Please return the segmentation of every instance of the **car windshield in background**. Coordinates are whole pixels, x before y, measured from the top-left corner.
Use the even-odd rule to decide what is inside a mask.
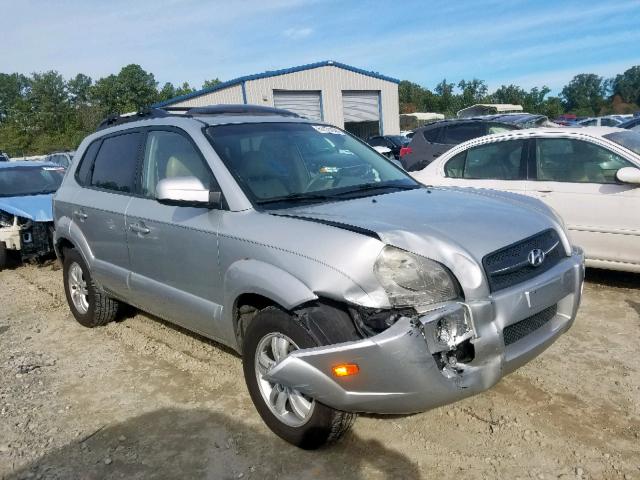
[[[0,197],[5,197],[22,196],[54,193],[59,187],[62,181],[64,174],[64,170],[60,167],[38,167],[27,166],[23,167],[0,168]]]
[[[386,193],[406,189],[420,188],[419,184],[400,169],[358,140],[336,127],[303,123],[255,123],[208,127],[207,131],[213,146],[245,192],[256,204],[277,207],[279,202],[284,206],[294,202],[337,200]]]
[[[622,132],[617,132],[604,135],[604,139],[605,138],[614,142],[630,150],[639,155],[640,155],[640,133],[633,131],[624,131]]]

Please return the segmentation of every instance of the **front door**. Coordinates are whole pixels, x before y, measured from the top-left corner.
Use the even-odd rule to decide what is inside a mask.
[[[535,140],[535,180],[528,182],[527,192],[548,204],[560,214],[567,226],[573,243],[582,247],[588,259],[640,264],[640,230],[638,226],[638,207],[640,203],[640,187],[618,183],[615,176],[618,169],[635,165],[619,155],[599,145],[580,139],[558,138],[540,138]]]
[[[131,269],[132,273],[130,283],[134,297],[145,310],[190,329],[215,338],[218,334],[216,323],[220,319],[222,299],[221,281],[218,261],[218,225],[223,214],[221,210],[164,205],[155,201],[155,192],[158,181],[165,178],[195,176],[208,188],[216,188],[214,177],[197,147],[185,133],[177,129],[168,128],[149,131],[146,139],[141,179],[141,196],[134,198],[128,208],[126,221]]]

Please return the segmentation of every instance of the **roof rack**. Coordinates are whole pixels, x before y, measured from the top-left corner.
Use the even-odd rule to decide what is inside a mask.
[[[301,118],[298,114],[287,110],[264,106],[257,105],[235,104],[223,104],[198,107],[173,107],[151,108],[143,109],[137,112],[133,112],[120,115],[110,115],[99,124],[96,130],[101,130],[109,127],[145,119],[162,118],[170,116],[188,117],[197,116],[253,116],[257,115],[270,116],[277,116]]]
[[[96,130],[100,130],[106,128],[126,123],[144,119],[159,118],[165,117],[171,115],[171,114],[163,109],[152,108],[150,109],[144,109],[137,112],[133,112],[120,115],[110,115],[99,124]]]
[[[215,115],[225,116],[238,115],[253,116],[257,115],[272,116],[280,116],[301,118],[298,114],[287,110],[259,105],[237,104],[215,105],[189,108],[186,113],[192,116]],[[164,107],[167,109],[173,108],[171,107]]]

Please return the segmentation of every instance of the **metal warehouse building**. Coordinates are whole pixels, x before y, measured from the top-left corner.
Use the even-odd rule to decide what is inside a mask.
[[[191,107],[218,104],[256,104],[286,109],[313,120],[323,121],[340,127],[362,138],[380,134],[400,134],[399,117],[398,80],[373,72],[363,70],[333,61],[316,63],[241,77],[198,91],[162,102],[154,106]]]

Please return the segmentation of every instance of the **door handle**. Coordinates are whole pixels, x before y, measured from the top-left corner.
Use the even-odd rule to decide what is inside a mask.
[[[552,190],[537,190],[537,192],[542,193],[552,193]]]
[[[150,233],[150,229],[145,226],[141,224],[129,224],[129,229],[134,232],[137,233],[145,235],[149,233]]]
[[[86,220],[88,217],[88,215],[82,211],[77,210],[73,212],[73,215],[78,218],[82,221]]]

